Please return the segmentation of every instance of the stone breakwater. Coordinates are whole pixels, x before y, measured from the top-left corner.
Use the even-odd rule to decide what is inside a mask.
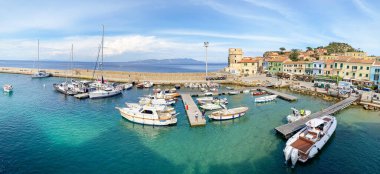
[[[104,79],[111,81],[118,82],[136,82],[151,81],[157,84],[173,84],[194,83],[199,82],[197,83],[205,82],[205,73],[162,73],[140,72],[113,71],[103,71]],[[52,76],[59,77],[68,77],[84,79],[98,79],[100,76],[100,71],[96,70],[95,75],[93,70],[85,69],[62,70],[54,69],[42,69],[47,72],[52,74]],[[0,67],[0,73],[4,73],[23,74],[30,75],[38,71],[37,69],[29,68],[2,67]],[[207,76],[223,76],[224,74],[216,72],[210,72]]]

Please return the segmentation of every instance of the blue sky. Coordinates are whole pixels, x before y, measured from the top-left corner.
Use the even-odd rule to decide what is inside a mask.
[[[315,47],[327,44],[332,41],[346,42],[357,48],[367,51],[370,55],[380,55],[380,11],[380,2],[373,0],[273,0],[269,1],[257,0],[225,1],[209,0],[165,0],[161,1],[153,0],[125,1],[119,0],[102,1],[92,0],[73,1],[69,0],[61,1],[28,1],[17,0],[13,1],[1,1],[0,22],[0,59],[19,59],[34,60],[37,56],[37,39],[40,39],[40,58],[48,60],[69,60],[71,44],[74,44],[74,51],[75,59],[79,61],[96,61],[97,49],[101,39],[101,24],[105,24],[105,61],[124,61],[154,58],[160,59],[169,58],[194,58],[198,60],[204,60],[204,54],[203,41],[210,41],[209,60],[213,62],[223,62],[227,60],[228,48],[243,48],[246,56],[260,56],[265,50],[278,50],[279,47],[304,49],[308,46]]]

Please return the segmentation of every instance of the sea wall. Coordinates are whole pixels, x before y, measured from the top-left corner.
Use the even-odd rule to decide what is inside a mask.
[[[120,82],[134,82],[151,81],[157,84],[173,84],[195,82],[205,82],[205,73],[162,73],[140,72],[114,71],[103,71],[104,79],[111,81]],[[49,73],[56,77],[69,77],[85,79],[96,79],[100,78],[100,71],[93,72],[93,70],[85,69],[64,70],[52,69],[43,69]],[[0,67],[0,73],[6,73],[23,74],[30,75],[38,71],[37,69],[29,68],[2,67]],[[207,76],[222,76],[226,74],[215,72],[210,72]]]

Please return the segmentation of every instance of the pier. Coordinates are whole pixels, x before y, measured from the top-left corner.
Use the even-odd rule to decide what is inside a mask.
[[[327,108],[323,109],[323,110],[310,115],[309,117],[290,123],[277,127],[275,129],[277,132],[278,133],[282,135],[286,138],[288,138],[292,135],[297,131],[298,131],[304,127],[306,122],[314,118],[318,118],[322,116],[328,115],[332,115],[341,110],[344,109],[349,106],[359,98],[356,96],[352,96],[350,97],[345,99]]]
[[[198,126],[205,126],[206,124],[206,119],[204,119],[202,118],[202,114],[201,112],[195,103],[190,94],[181,94],[182,99],[184,104],[189,122],[191,127]],[[198,114],[198,119],[195,118],[195,115]],[[186,109],[186,105],[188,106]]]
[[[297,97],[287,94],[273,90],[269,89],[265,87],[260,87],[256,88],[267,92],[274,95],[277,95],[278,97],[288,101],[296,101],[297,99]]]

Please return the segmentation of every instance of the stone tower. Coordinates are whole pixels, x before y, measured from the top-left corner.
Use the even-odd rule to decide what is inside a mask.
[[[243,56],[243,52],[241,48],[229,48],[228,62],[228,66],[231,67],[233,67],[233,64],[235,64],[240,61],[242,60]]]

